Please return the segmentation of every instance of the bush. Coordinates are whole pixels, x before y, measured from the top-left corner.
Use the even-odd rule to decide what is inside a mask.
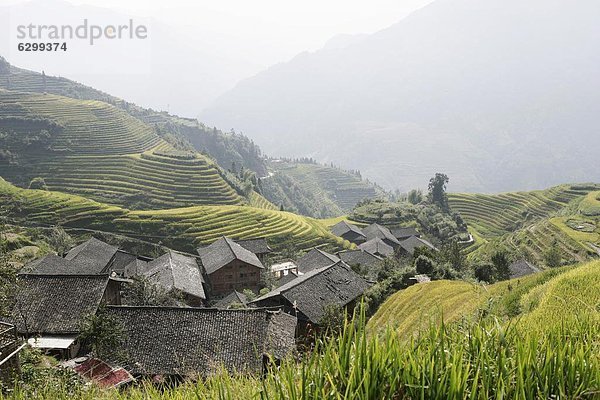
[[[44,178],[40,177],[34,177],[30,182],[28,188],[31,189],[44,190],[48,190]]]

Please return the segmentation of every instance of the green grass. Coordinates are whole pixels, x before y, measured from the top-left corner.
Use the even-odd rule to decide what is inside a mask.
[[[69,228],[81,228],[111,232],[163,244],[187,251],[194,251],[194,246],[213,241],[223,235],[239,238],[268,237],[273,248],[277,250],[289,245],[304,249],[319,245],[325,245],[333,250],[348,247],[349,243],[334,236],[319,221],[287,212],[256,208],[248,206],[198,206],[174,209],[135,211],[90,200],[84,197],[49,191],[39,190],[19,189],[0,178],[0,203],[4,211],[3,216],[16,223],[41,225],[45,226],[59,224]]]

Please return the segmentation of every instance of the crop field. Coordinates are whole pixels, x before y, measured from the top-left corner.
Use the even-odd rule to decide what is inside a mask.
[[[319,221],[290,213],[244,206],[201,206],[163,210],[132,211],[115,206],[111,206],[81,197],[52,191],[20,189],[0,179],[0,203],[3,217],[11,222],[46,226],[59,224],[69,228],[83,228],[121,234],[174,247],[181,250],[194,251],[194,247],[202,243],[209,243],[224,235],[236,238],[268,237],[272,247],[276,250],[289,245],[304,249],[324,244],[326,248],[339,249],[351,245],[332,235]]]
[[[363,181],[357,176],[345,171],[336,168],[306,163],[283,163],[280,165],[276,165],[276,168],[290,176],[309,191],[317,195],[317,198],[328,199],[334,203],[344,212],[351,211],[355,204],[364,199],[376,197],[381,194],[374,186]]]

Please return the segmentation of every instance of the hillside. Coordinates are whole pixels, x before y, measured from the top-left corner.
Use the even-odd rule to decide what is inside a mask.
[[[334,236],[318,221],[290,213],[256,208],[248,206],[201,206],[161,210],[133,211],[115,206],[111,206],[78,196],[43,190],[19,189],[0,178],[0,216],[6,221],[17,225],[48,226],[60,224],[66,228],[79,228],[94,231],[104,231],[155,242],[181,250],[194,252],[197,245],[207,242],[211,242],[223,235],[238,238],[264,237],[271,238],[270,244],[276,251],[286,247],[295,247],[304,249],[322,244],[333,251],[350,245]]]
[[[269,168],[271,172],[269,176],[261,179],[261,186],[263,195],[274,204],[281,205],[287,210],[291,210],[314,217],[323,218],[338,216],[349,213],[359,201],[385,195],[382,189],[371,183],[362,179],[357,173],[340,169],[335,167],[300,161],[278,160],[270,160]]]
[[[550,248],[558,248],[563,263],[580,262],[600,255],[600,220],[596,208],[600,203],[597,199],[600,187],[596,184],[583,184],[579,185],[562,185],[541,191],[506,193],[494,195],[470,194],[449,194],[449,202],[452,210],[459,212],[469,227],[470,231],[476,239],[476,244],[469,249],[474,259],[500,248],[513,252],[518,257],[524,257],[542,264],[546,264],[545,257]]]
[[[476,317],[476,311],[482,311],[505,319],[510,317],[528,329],[538,329],[549,330],[553,327],[559,327],[566,314],[577,315],[582,319],[589,318],[598,323],[600,319],[597,311],[600,306],[600,261],[594,261],[580,266],[549,270],[522,278],[497,283],[489,286],[457,281],[436,281],[429,283],[414,285],[391,296],[370,320],[368,327],[371,332],[382,331],[389,327],[395,330],[403,337],[411,336],[428,327],[430,323],[439,324],[441,317],[447,323],[457,321],[462,318],[472,319]]]
[[[77,100],[56,95],[24,93],[0,90],[0,139],[4,143],[0,165],[0,175],[19,186],[27,187],[32,179],[42,177],[49,189],[82,195],[98,201],[129,207],[169,208],[201,204],[242,204],[248,203],[235,183],[213,161],[198,153],[175,151],[173,147],[158,136],[152,128],[118,108],[103,102],[91,100]]]
[[[232,126],[253,138],[267,153],[290,157],[312,157],[324,162],[360,170],[363,175],[389,189],[409,190],[421,186],[434,172],[443,171],[452,177],[452,191],[495,192],[541,188],[572,181],[600,181],[597,158],[600,153],[600,139],[594,127],[599,123],[600,86],[598,48],[600,44],[600,4],[594,0],[569,1],[565,0],[488,0],[437,0],[395,24],[342,48],[328,48],[300,54],[288,62],[275,65],[242,82],[200,113],[201,119],[211,124]]]
[[[168,139],[175,137],[176,141],[182,141],[189,142],[189,146],[215,159],[219,165],[227,169],[235,162],[239,166],[243,166],[262,176],[266,175],[266,166],[259,147],[243,135],[223,132],[215,128],[210,128],[194,119],[179,118],[166,112],[158,112],[151,109],[145,109],[129,102],[66,78],[46,75],[13,66],[0,56],[0,89],[30,93],[48,93],[83,100],[95,100],[108,103],[121,109],[156,129],[157,133]]]

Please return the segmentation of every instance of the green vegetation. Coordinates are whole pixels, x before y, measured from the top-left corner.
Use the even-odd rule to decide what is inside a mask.
[[[339,216],[351,210],[361,200],[383,196],[383,190],[371,183],[362,179],[359,172],[345,171],[336,167],[320,165],[309,159],[295,160],[272,160],[268,166],[273,170],[274,175],[263,180],[264,194],[270,201],[276,204],[282,204],[286,209],[295,210],[304,214],[320,218]]]
[[[270,238],[270,243],[276,250],[290,245],[302,249],[324,244],[333,249],[350,246],[349,244],[334,236],[317,220],[290,213],[244,206],[200,206],[163,210],[133,211],[115,206],[111,206],[81,197],[51,191],[20,189],[0,179],[0,202],[3,216],[16,224],[35,224],[43,226],[60,225],[66,228],[84,228],[93,231],[103,231],[122,234],[131,237],[150,241],[183,250],[195,251],[195,246],[203,242],[211,242],[223,235],[239,238],[246,238],[263,236]]]

